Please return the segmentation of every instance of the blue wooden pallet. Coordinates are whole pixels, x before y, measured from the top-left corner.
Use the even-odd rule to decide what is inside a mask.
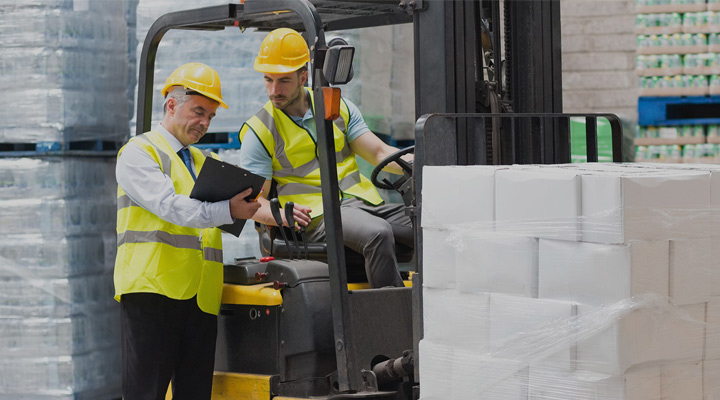
[[[0,143],[0,157],[18,157],[41,156],[89,155],[115,155],[123,143],[97,140],[87,140],[85,141],[75,141],[67,142],[49,141],[13,143]]]
[[[241,145],[238,138],[238,132],[217,132],[213,133],[209,132],[198,143],[194,144],[194,147],[215,151],[222,149],[239,149]]]
[[[661,126],[684,125],[707,125],[720,124],[720,96],[689,96],[685,97],[640,97],[638,100],[638,123],[642,126]]]

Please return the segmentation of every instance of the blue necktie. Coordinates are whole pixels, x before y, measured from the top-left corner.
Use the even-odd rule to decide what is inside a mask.
[[[196,178],[195,174],[193,171],[192,166],[193,160],[189,149],[188,148],[184,148],[179,151],[178,150],[178,154],[183,161],[190,173],[194,181]]]

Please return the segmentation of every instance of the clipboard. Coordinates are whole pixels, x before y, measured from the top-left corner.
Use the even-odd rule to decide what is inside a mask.
[[[264,184],[267,179],[233,164],[218,160],[211,157],[207,157],[198,175],[190,195],[190,197],[201,201],[214,202],[228,200],[248,188],[252,187],[252,193],[245,199],[249,201],[256,200],[260,195]],[[239,236],[245,226],[246,220],[237,220],[232,224],[223,225],[218,228],[235,236]]]

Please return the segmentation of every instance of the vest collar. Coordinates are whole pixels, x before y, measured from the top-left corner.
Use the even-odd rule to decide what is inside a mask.
[[[168,143],[174,152],[176,153],[184,147],[180,141],[171,133],[163,126],[158,122],[154,130],[161,134]]]

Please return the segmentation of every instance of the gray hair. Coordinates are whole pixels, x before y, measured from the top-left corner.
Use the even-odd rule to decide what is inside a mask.
[[[188,101],[191,95],[186,94],[186,89],[182,86],[172,86],[169,90],[164,101],[163,106],[163,116],[167,111],[167,103],[170,98],[173,98],[176,102],[178,107],[180,107]]]

